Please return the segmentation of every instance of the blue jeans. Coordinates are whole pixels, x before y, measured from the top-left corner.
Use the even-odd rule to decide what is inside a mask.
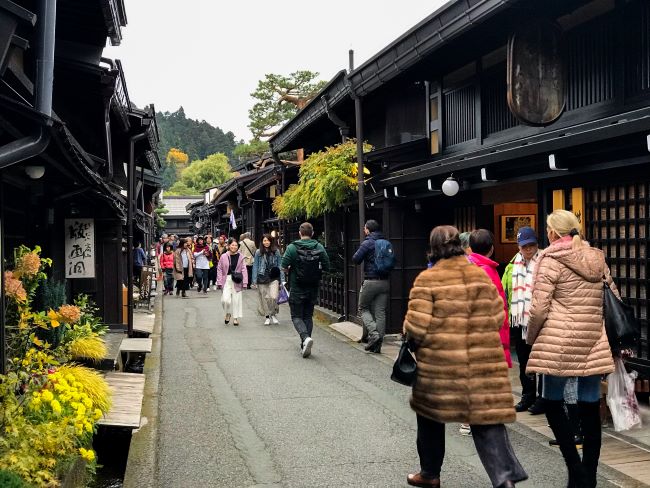
[[[584,377],[577,377],[577,400],[580,402],[600,402],[600,383],[601,375],[593,375]],[[543,375],[543,387],[542,398],[550,400],[565,400],[565,386],[570,377],[563,377],[547,375]]]

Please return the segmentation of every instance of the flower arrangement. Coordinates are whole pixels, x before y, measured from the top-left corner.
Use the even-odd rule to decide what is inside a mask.
[[[5,272],[7,340],[10,357],[7,374],[0,377],[0,474],[15,481],[16,476],[28,486],[45,487],[56,487],[67,468],[80,458],[84,460],[89,470],[94,473],[97,460],[91,445],[97,422],[110,409],[110,392],[107,384],[96,370],[71,362],[77,360],[98,360],[105,356],[105,345],[100,336],[107,330],[96,315],[96,310],[87,296],[77,297],[73,304],[63,304],[47,310],[33,310],[34,298],[40,283],[47,279],[45,271],[52,261],[40,257],[40,248],[30,249],[22,246],[14,252],[15,269]]]

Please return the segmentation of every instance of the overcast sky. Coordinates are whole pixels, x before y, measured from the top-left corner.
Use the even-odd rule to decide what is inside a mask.
[[[266,73],[288,74],[301,69],[316,71],[326,80],[348,65],[348,49],[355,49],[355,62],[358,66],[446,2],[442,0],[330,0],[323,2],[299,0],[125,0],[128,25],[123,30],[122,45],[105,49],[104,56],[122,59],[130,97],[139,107],[153,102],[159,111],[175,111],[182,104],[188,117],[206,121],[234,134],[237,139],[249,140],[248,111],[253,104],[250,94]]]

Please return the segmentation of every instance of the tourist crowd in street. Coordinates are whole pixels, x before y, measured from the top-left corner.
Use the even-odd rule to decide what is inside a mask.
[[[445,451],[445,423],[461,422],[460,434],[472,436],[481,461],[494,487],[508,488],[528,478],[512,447],[504,423],[515,422],[516,412],[545,413],[555,438],[550,444],[559,446],[567,467],[569,488],[595,487],[601,444],[600,402],[602,377],[614,371],[613,355],[626,352],[611,351],[603,321],[603,281],[618,295],[602,251],[591,247],[581,236],[581,224],[572,212],[557,209],[547,217],[546,230],[549,246],[541,251],[535,229],[521,226],[517,233],[518,252],[511,259],[500,278],[495,260],[493,233],[482,228],[462,234],[453,226],[437,226],[430,232],[428,266],[414,281],[403,326],[404,339],[418,363],[410,404],[417,415],[417,445],[421,470],[407,477],[408,485],[438,488]],[[175,279],[177,296],[185,297],[195,283],[199,294],[220,288],[225,324],[239,325],[243,315],[242,291],[252,286],[258,291],[260,320],[265,325],[278,324],[278,303],[288,301],[293,324],[299,336],[302,357],[310,357],[313,345],[313,315],[322,274],[330,269],[327,252],[315,238],[312,225],[304,222],[299,229],[300,239],[288,245],[282,256],[273,236],[264,234],[257,248],[247,232],[238,240],[221,235],[214,243],[211,235],[180,239],[175,236],[162,236],[158,251],[160,267],[164,275],[165,295],[172,295]],[[396,261],[391,243],[382,234],[379,223],[369,219],[364,228],[366,237],[351,259],[364,268],[358,306],[363,325],[362,339],[368,353],[380,353],[384,339],[391,273]],[[514,406],[508,370],[513,364],[509,338],[513,337],[522,389],[521,400]]]

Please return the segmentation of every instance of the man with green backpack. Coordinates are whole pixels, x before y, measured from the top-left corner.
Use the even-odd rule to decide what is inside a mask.
[[[290,289],[289,302],[292,322],[301,339],[301,354],[306,359],[311,353],[313,342],[311,337],[313,328],[313,317],[314,307],[318,299],[320,280],[323,272],[329,271],[329,258],[323,246],[317,241],[313,239],[313,227],[310,223],[306,222],[300,225],[299,229],[300,239],[289,244],[282,259],[282,268],[289,273],[289,281]]]
[[[389,295],[389,275],[395,264],[395,257],[391,243],[381,233],[378,222],[374,220],[368,220],[364,227],[365,239],[352,257],[353,263],[358,264],[364,263],[364,280],[360,291],[358,307],[363,321],[364,332],[367,331],[368,343],[364,350],[380,354],[386,327],[386,312]]]

